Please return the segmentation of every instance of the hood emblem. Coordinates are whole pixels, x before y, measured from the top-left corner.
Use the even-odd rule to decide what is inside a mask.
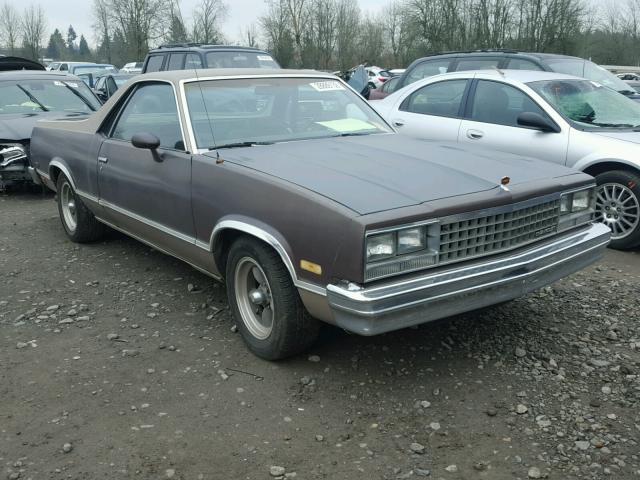
[[[511,180],[510,177],[506,176],[505,176],[501,178],[500,183],[501,188],[505,191],[510,191],[508,187],[509,184]]]

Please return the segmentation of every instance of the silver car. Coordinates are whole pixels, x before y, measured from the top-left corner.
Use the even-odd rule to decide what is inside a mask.
[[[536,157],[578,169],[596,177],[598,186],[597,218],[612,229],[613,248],[626,249],[640,245],[640,104],[596,82],[553,72],[506,70],[502,71],[470,71],[433,76],[407,86],[384,99],[372,104],[400,133],[423,139],[454,142],[491,148],[530,157]]]

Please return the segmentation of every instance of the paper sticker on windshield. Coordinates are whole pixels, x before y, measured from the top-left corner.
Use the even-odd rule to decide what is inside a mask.
[[[309,85],[317,91],[333,91],[344,90],[343,86],[340,82],[336,81],[329,80],[329,81],[314,82]]]
[[[267,55],[257,55],[257,59],[260,61],[273,61],[272,57]]]
[[[78,88],[78,86],[79,86],[77,82],[68,82],[64,83],[59,81],[54,81],[54,85],[63,87],[65,86],[69,86],[74,88]]]

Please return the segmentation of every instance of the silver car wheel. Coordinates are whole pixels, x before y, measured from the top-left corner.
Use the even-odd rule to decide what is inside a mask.
[[[596,219],[608,226],[612,231],[612,239],[617,240],[625,238],[635,231],[640,222],[640,204],[638,199],[631,189],[624,185],[617,183],[605,183],[598,187],[596,203]]]
[[[244,324],[252,335],[259,340],[263,340],[269,337],[273,328],[273,322],[275,313],[270,285],[260,265],[253,259],[249,257],[244,257],[236,264],[234,280],[236,302]]]
[[[75,197],[71,187],[68,182],[65,182],[62,187],[60,194],[61,198],[61,207],[65,224],[70,232],[75,232],[77,225],[77,212],[76,208]]]

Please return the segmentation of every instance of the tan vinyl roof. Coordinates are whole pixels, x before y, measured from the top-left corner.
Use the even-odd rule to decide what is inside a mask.
[[[182,80],[198,78],[219,77],[265,76],[304,75],[311,77],[332,77],[334,75],[312,70],[277,69],[247,68],[227,68],[221,69],[216,69],[178,70],[158,72],[154,72],[136,76],[136,82],[148,79],[156,79],[167,80],[173,82],[178,82]]]

